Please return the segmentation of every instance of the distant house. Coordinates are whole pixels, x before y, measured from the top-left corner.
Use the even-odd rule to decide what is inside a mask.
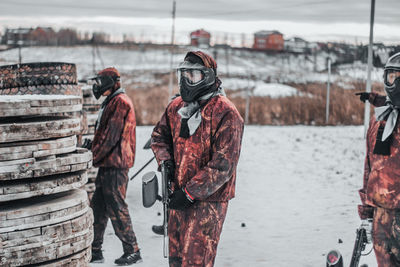
[[[18,28],[16,29],[6,29],[6,30],[3,37],[2,43],[9,46],[18,46],[16,45],[27,46],[32,45],[31,34],[33,30],[32,28]]]
[[[288,52],[296,53],[300,53],[302,54],[311,52],[310,51],[310,47],[309,42],[301,38],[297,37],[293,37],[289,39],[286,39],[284,42],[284,50]]]
[[[30,32],[32,43],[34,45],[57,45],[57,36],[55,31],[50,27],[37,27],[37,28]]]
[[[254,34],[254,40],[253,49],[257,50],[276,51],[283,51],[284,47],[284,43],[283,34],[278,31],[259,31]]]
[[[192,46],[203,47],[209,47],[210,45],[210,40],[211,36],[210,33],[202,29],[200,29],[190,33],[191,44]]]
[[[48,27],[38,27],[34,29],[32,28],[27,28],[7,29],[3,37],[3,44],[10,46],[15,46],[19,45],[23,46],[42,45],[57,45],[57,36],[55,32],[52,28]]]

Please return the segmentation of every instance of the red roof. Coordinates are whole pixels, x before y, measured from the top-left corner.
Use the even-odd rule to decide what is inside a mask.
[[[210,33],[202,29],[201,29],[191,32],[190,36],[193,37],[206,37],[210,38]]]

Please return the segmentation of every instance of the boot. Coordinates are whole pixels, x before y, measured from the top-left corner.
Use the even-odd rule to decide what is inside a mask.
[[[104,258],[101,250],[92,250],[92,257],[90,263],[104,263]]]
[[[152,230],[155,234],[160,235],[164,235],[164,229],[163,225],[153,225],[152,228]]]
[[[131,265],[137,263],[142,262],[142,257],[141,259],[140,251],[138,251],[131,254],[129,253],[124,253],[120,258],[116,259],[114,263],[120,266],[129,265]]]

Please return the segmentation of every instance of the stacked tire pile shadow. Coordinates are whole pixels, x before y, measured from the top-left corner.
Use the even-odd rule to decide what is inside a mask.
[[[91,251],[93,215],[88,203],[87,193],[81,189],[87,182],[87,170],[92,164],[90,151],[77,147],[77,136],[81,131],[82,100],[80,87],[76,83],[76,65],[63,63],[34,63],[0,67],[0,140],[0,266],[22,266],[26,265],[57,266],[88,266],[91,256]]]

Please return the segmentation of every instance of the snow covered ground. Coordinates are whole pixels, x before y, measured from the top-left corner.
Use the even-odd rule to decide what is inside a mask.
[[[218,250],[215,267],[307,266],[312,267],[325,266],[325,254],[332,249],[338,249],[344,255],[344,264],[348,267],[355,237],[355,231],[360,223],[355,205],[359,204],[358,190],[362,183],[362,176],[364,152],[363,126],[336,127],[280,126],[246,126],[245,129],[236,187],[236,197],[230,203]],[[128,186],[127,200],[144,261],[139,266],[153,267],[168,266],[167,260],[162,257],[162,237],[154,235],[151,231],[151,224],[161,224],[162,218],[156,214],[163,211],[160,203],[147,210],[141,205],[141,177],[145,172],[156,169],[155,161]],[[103,264],[92,264],[92,266],[113,266],[113,261],[122,254],[122,247],[109,222],[105,235],[104,254],[107,261]],[[150,136],[153,127],[137,127],[137,158],[131,175],[153,156],[151,151],[141,149]],[[370,266],[376,266],[375,256],[372,252],[369,256],[362,257],[360,263],[366,263]],[[344,243],[338,243],[339,237]],[[372,247],[368,244],[367,251]]]

